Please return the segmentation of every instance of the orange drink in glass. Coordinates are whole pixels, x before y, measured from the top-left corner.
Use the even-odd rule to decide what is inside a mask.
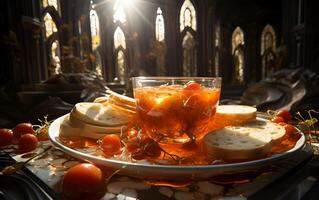
[[[201,138],[208,132],[208,128],[213,121],[213,117],[216,111],[220,96],[221,78],[217,77],[209,78],[211,77],[133,77],[133,84],[134,96],[137,103],[137,112],[142,123],[142,127],[149,137],[161,143],[172,144],[177,143],[181,144]]]

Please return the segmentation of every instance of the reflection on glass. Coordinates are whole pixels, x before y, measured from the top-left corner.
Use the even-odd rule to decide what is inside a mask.
[[[45,29],[45,33],[46,37],[47,38],[53,34],[55,32],[57,32],[57,27],[50,14],[49,13],[45,13],[47,14],[44,16]]]
[[[95,50],[100,44],[100,36],[99,21],[98,16],[95,10],[91,10],[90,13],[90,21],[91,35],[92,49]]]
[[[197,30],[196,23],[196,11],[191,1],[189,0],[185,0],[181,8],[180,13],[180,29],[181,33],[185,28],[185,27],[189,27],[195,31]]]
[[[184,36],[182,44],[183,50],[183,76],[196,76],[197,72],[197,67],[196,62],[197,64],[196,49],[196,42],[193,36],[190,32],[186,32],[185,36]]]
[[[163,17],[161,8],[158,8],[157,10],[156,25],[155,23],[156,31],[155,29],[156,35],[156,40],[161,42],[165,40],[165,34],[164,19]]]

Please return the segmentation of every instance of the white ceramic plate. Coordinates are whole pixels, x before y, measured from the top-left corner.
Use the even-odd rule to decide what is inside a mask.
[[[235,173],[261,167],[292,156],[303,148],[305,144],[305,136],[303,134],[296,144],[295,147],[286,152],[261,159],[250,161],[237,163],[213,165],[187,166],[182,166],[162,165],[143,163],[135,163],[116,160],[99,157],[78,151],[62,144],[59,140],[59,132],[61,124],[66,115],[55,120],[49,128],[49,137],[52,143],[66,153],[79,159],[84,160],[113,169],[122,169],[118,173],[142,178],[171,179],[175,180],[178,179],[206,179],[217,175]]]

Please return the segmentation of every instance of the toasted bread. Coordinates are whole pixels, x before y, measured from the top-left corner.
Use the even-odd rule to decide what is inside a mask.
[[[120,109],[115,107],[110,104],[106,104],[106,105],[98,103],[86,103],[82,102],[84,103],[77,103],[72,110],[70,114],[72,118],[74,118],[89,124],[101,126],[121,126],[127,124],[132,120],[133,114],[125,111],[126,110]]]
[[[220,159],[229,160],[249,160],[264,157],[270,152],[272,145],[272,135],[269,131],[266,126],[260,125],[256,122],[252,122],[244,125],[232,126],[228,126],[224,128],[214,131],[205,136],[204,141],[205,146],[208,154]]]
[[[72,120],[69,115],[67,115],[61,124],[60,129],[60,136],[65,137],[83,137],[95,139],[101,139],[107,134],[112,134],[116,133],[119,134],[128,127],[124,126],[120,127],[105,127],[92,125],[84,123],[73,118]]]
[[[243,124],[256,119],[256,113],[257,109],[253,107],[249,106],[239,105],[221,105],[217,107],[216,113],[214,117],[213,128],[214,129],[222,128],[226,126]]]

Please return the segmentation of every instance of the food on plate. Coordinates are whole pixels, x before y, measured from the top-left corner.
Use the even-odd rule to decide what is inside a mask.
[[[291,122],[292,118],[292,116],[290,112],[288,110],[284,109],[283,110],[279,110],[276,115],[277,116],[282,117],[286,123],[287,123]]]
[[[257,109],[253,107],[249,106],[241,105],[221,105],[217,107],[217,109],[216,113],[214,117],[213,128],[211,129],[216,129],[231,125],[236,125],[246,123],[252,121],[256,119],[256,115]]]
[[[105,177],[101,169],[94,165],[89,163],[81,163],[69,169],[63,178],[62,185],[62,194],[64,198],[73,200],[74,199],[100,199],[105,192],[106,188]]]
[[[220,159],[227,160],[249,160],[264,157],[270,152],[272,146],[271,144],[272,138],[270,133],[265,130],[261,130],[257,128],[252,127],[248,125],[242,126],[228,126],[224,128],[218,130],[205,136],[204,141],[206,150],[208,154]]]
[[[252,159],[264,157],[268,154],[272,146],[281,142],[286,132],[285,128],[282,126],[269,121],[256,119],[255,121],[247,123],[241,125],[231,126],[227,126],[224,128],[212,132],[205,137],[204,141],[207,152],[213,156],[224,159]]]
[[[126,130],[127,126],[134,120],[136,113],[134,109],[130,106],[130,109],[126,106],[115,102],[130,102],[130,105],[135,101],[130,98],[119,94],[112,94],[104,97],[100,97],[96,99],[94,103],[89,102],[85,102],[77,103],[72,110],[69,115],[65,116],[60,128],[62,137],[83,137],[95,139],[102,139],[105,135],[114,133],[119,134]]]
[[[275,116],[270,120],[275,123],[280,123],[285,122],[284,118],[279,116]]]
[[[74,118],[82,121],[86,123],[95,125],[104,126],[119,126],[124,125],[130,122],[132,118],[132,115],[128,112],[118,109],[112,105],[110,104],[105,105],[98,103],[91,103],[83,102],[81,103],[77,103],[72,110],[70,114],[70,119]]]
[[[108,157],[111,156],[122,153],[121,152],[121,139],[118,135],[114,134],[111,134],[104,136],[100,144],[100,147],[104,154],[104,155]]]
[[[152,139],[160,137],[162,138],[161,142],[178,143],[182,143],[202,137],[208,130],[208,125],[212,122],[219,100],[220,92],[220,88],[210,88],[194,82],[190,82],[185,85],[165,85],[148,87],[134,88],[134,94],[137,105],[137,111],[142,122],[143,128]]]

